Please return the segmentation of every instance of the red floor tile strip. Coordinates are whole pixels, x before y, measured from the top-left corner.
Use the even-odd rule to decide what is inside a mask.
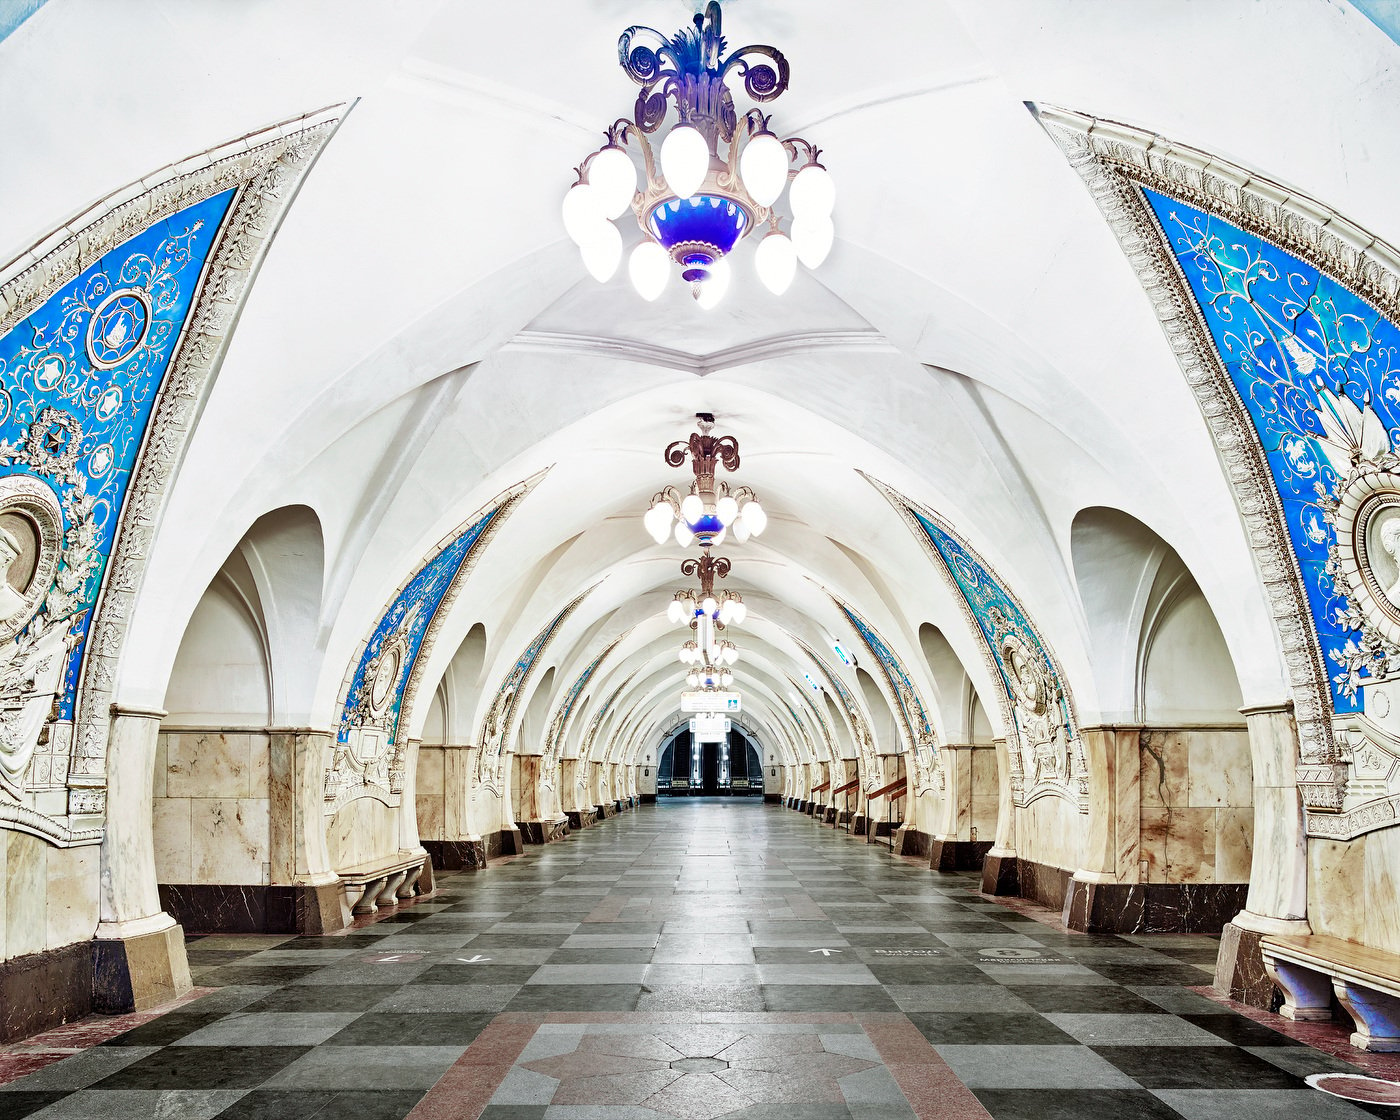
[[[1222,996],[1210,985],[1189,988],[1194,992],[1293,1039],[1360,1068],[1373,1076],[1389,1080],[1400,1080],[1400,1053],[1374,1053],[1357,1049],[1350,1044],[1351,1024],[1333,1021],[1313,1022],[1298,1022]]]
[[[885,1013],[856,1014],[855,1020],[860,1023],[920,1120],[991,1120],[991,1116],[972,1092],[956,1075],[917,1028],[903,1014]]]
[[[477,1120],[541,1023],[546,1022],[546,1015],[531,1013],[511,1013],[497,1016],[409,1113],[405,1120]]]
[[[196,987],[178,998],[147,1010],[112,1016],[94,1015],[30,1037],[0,1049],[0,1085],[11,1083],[52,1063],[97,1045],[156,1018],[215,990],[214,988]]]

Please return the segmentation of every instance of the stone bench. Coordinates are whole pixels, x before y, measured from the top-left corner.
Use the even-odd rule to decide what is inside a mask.
[[[1331,1019],[1333,995],[1356,1025],[1350,1039],[1352,1046],[1369,1051],[1400,1051],[1400,955],[1327,936],[1265,936],[1260,943],[1266,972],[1285,996],[1280,1015],[1298,1021]]]
[[[346,904],[352,914],[373,914],[382,906],[397,905],[398,900],[413,897],[415,885],[423,870],[426,854],[406,854],[399,858],[337,869]]]

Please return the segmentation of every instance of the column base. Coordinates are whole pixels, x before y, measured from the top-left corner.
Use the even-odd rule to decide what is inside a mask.
[[[982,868],[981,893],[993,896],[1015,896],[1020,894],[1019,859],[1013,854],[994,854],[989,851],[985,856]]]
[[[657,800],[657,795],[654,793],[642,793],[640,796],[640,804],[655,804]]]
[[[853,817],[852,812],[848,810],[841,810],[836,813],[835,823],[837,827],[846,828],[849,832]]]
[[[333,881],[325,884],[307,885],[162,884],[158,888],[161,907],[191,934],[257,933],[283,933],[322,934],[344,928],[340,904],[340,886]]]
[[[172,1000],[190,990],[192,986],[182,928],[176,923],[164,929],[128,938],[97,939],[92,944],[92,1009],[100,1013],[115,1014],[141,1010]]]
[[[595,823],[597,818],[595,810],[589,808],[578,810],[569,810],[565,812],[571,829],[579,830],[590,827]]]
[[[1125,934],[1132,933],[1187,933],[1218,934],[1232,916],[1239,913],[1247,898],[1248,884],[1131,884],[1086,882],[1073,877],[1062,914],[1067,928],[1082,932]]]
[[[489,859],[486,840],[421,840],[421,844],[428,853],[433,865],[438,869],[455,871],[460,870],[477,870],[486,868]]]
[[[862,836],[866,835],[868,824],[868,818],[863,814],[856,813],[851,819],[851,825],[850,830],[853,835],[858,835]]]
[[[1222,930],[1213,986],[1218,993],[1231,999],[1267,1010],[1272,1010],[1276,996],[1274,984],[1266,973],[1260,946],[1263,934],[1237,925],[1233,921],[1225,924]]]
[[[777,804],[781,803],[782,799],[780,794],[770,794],[765,792],[763,796],[764,803],[768,803]]]
[[[567,837],[569,830],[569,822],[567,817],[562,817],[556,820],[540,820],[523,822],[519,827],[526,843],[541,845],[561,841]]]
[[[93,952],[90,942],[84,941],[69,946],[21,956],[0,962],[0,1043],[13,1042],[91,1014],[93,1007]]]
[[[943,872],[966,871],[981,871],[984,867],[986,856],[993,846],[992,842],[982,841],[963,841],[933,838],[929,846],[930,866],[932,870]]]
[[[892,852],[897,855],[909,857],[924,856],[929,853],[932,840],[927,834],[915,829],[911,829],[901,825],[895,832]]]
[[[596,818],[600,820],[615,817],[617,814],[615,803],[609,802],[598,805],[594,807]]]
[[[498,835],[497,855],[522,855],[525,850],[525,841],[519,825],[512,828],[499,830]]]

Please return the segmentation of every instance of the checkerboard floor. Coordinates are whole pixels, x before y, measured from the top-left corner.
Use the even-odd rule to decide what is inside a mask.
[[[977,894],[972,876],[939,874],[782,809],[752,801],[693,799],[640,808],[485,871],[440,877],[438,894],[335,936],[209,936],[188,942],[194,981],[209,992],[0,1086],[0,1118],[225,1120],[436,1120],[648,1120],[665,1117],[906,1118],[1271,1120],[1282,1113],[1319,1120],[1395,1115],[1398,1110],[1352,1104],[1308,1088],[1305,1075],[1356,1068],[1192,991],[1209,982],[1217,943],[1206,937],[1090,936],[1066,932]]]

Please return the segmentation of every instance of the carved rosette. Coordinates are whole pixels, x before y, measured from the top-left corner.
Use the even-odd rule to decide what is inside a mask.
[[[99,258],[154,225],[224,191],[236,190],[186,318],[177,348],[165,372],[124,501],[102,587],[94,607],[71,722],[40,717],[31,768],[4,784],[17,801],[0,795],[0,827],[29,832],[60,848],[101,842],[106,802],[106,753],[116,672],[137,594],[168,489],[201,402],[211,386],[242,303],[267,246],[301,180],[336,129],[346,106],[341,104],[279,124],[157,172],[144,192],[125,187],[65,225],[73,233],[40,256],[30,253],[0,270],[0,335],[5,335]],[[33,700],[43,701],[42,665],[53,665],[57,652],[50,651],[31,666],[37,672],[11,700],[25,710],[19,721],[34,722]],[[139,306],[143,293],[124,289],[99,310],[122,315],[138,329],[150,308]],[[116,340],[117,349],[92,355],[96,365],[113,364],[129,353],[125,325],[102,339]],[[35,429],[59,427],[72,417],[40,416]],[[27,448],[31,457],[51,454],[48,442]],[[59,809],[50,793],[62,791],[67,805]],[[63,559],[41,548],[40,563]],[[66,447],[77,449],[69,430]],[[65,463],[48,464],[61,472]]]
[[[1134,268],[1208,425],[1235,497],[1280,641],[1299,737],[1297,783],[1305,808],[1309,835],[1343,840],[1400,822],[1400,745],[1389,692],[1400,665],[1400,604],[1391,595],[1398,584],[1377,574],[1381,529],[1400,505],[1400,477],[1388,440],[1352,402],[1338,402],[1356,438],[1348,448],[1348,424],[1330,427],[1318,442],[1336,470],[1340,482],[1318,501],[1336,534],[1327,569],[1348,602],[1340,621],[1358,637],[1348,646],[1337,683],[1347,695],[1364,694],[1362,713],[1335,714],[1330,679],[1280,501],[1259,438],[1219,356],[1198,305],[1139,188],[1146,187],[1220,218],[1309,264],[1374,306],[1393,323],[1400,322],[1400,254],[1320,203],[1219,158],[1128,126],[1057,108],[1037,107],[1039,121],[1086,185]]]

